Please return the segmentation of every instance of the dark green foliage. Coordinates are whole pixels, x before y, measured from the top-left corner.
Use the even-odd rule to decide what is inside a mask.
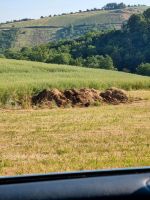
[[[12,47],[14,42],[15,42],[17,33],[19,31],[16,29],[13,29],[9,30],[0,30],[0,53],[3,53],[4,51],[5,50]]]
[[[72,61],[71,55],[68,53],[57,53],[55,54],[50,58],[46,61],[49,63],[64,64],[68,65],[71,64],[71,59]]]
[[[5,58],[5,55],[4,54],[0,54],[0,58]]]
[[[13,58],[44,62],[50,63],[65,64],[98,68],[111,69],[115,69],[114,66],[119,70],[134,73],[138,71],[138,73],[144,74],[144,72],[137,67],[142,63],[150,63],[150,8],[142,14],[132,15],[127,24],[123,26],[122,30],[115,30],[104,32],[90,32],[79,38],[74,40],[62,40],[58,42],[52,42],[46,45],[42,45],[37,47],[31,48],[24,48],[18,52],[7,51],[4,55],[8,58]],[[75,28],[70,24],[69,30],[71,34],[74,34]],[[147,68],[142,67],[142,70],[145,69],[146,70],[145,74],[147,74]]]
[[[77,26],[72,25],[65,27],[57,31],[56,36],[56,40],[63,39],[73,39],[71,38],[75,39],[80,37],[79,36],[86,34],[90,32],[96,32],[106,30],[106,31],[109,30],[113,30],[115,27],[115,25],[111,23],[102,24],[98,24],[94,23],[96,24],[89,24],[75,25]]]
[[[107,3],[109,4],[105,4],[107,5],[102,8],[105,10],[109,10],[122,9],[126,8],[126,5],[123,3],[118,3],[120,4],[114,3]]]
[[[105,56],[105,57],[103,56],[97,55],[95,56],[87,57],[85,65],[89,67],[97,68],[106,69],[113,70],[115,69],[113,65],[113,62],[110,56]]]
[[[21,52],[19,52],[12,50],[6,50],[5,53],[5,57],[11,59],[15,59],[20,60],[24,59],[24,58]]]
[[[137,68],[137,72],[142,75],[150,76],[150,63],[144,63],[146,64],[142,64]]]

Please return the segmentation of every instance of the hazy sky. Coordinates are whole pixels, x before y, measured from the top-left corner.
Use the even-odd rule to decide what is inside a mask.
[[[56,14],[66,12],[82,10],[85,10],[89,8],[93,8],[95,7],[99,8],[106,4],[106,3],[113,2],[123,2],[127,4],[143,4],[150,5],[150,0],[0,0],[0,21],[6,22],[4,21],[8,20],[26,18],[38,18],[42,15],[47,16],[51,14]]]

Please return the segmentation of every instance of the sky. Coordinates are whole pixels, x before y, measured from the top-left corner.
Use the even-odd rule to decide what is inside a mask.
[[[100,8],[106,4],[112,2],[119,2],[117,3],[123,2],[128,5],[128,4],[132,5],[133,4],[141,4],[150,5],[150,0],[0,0],[0,22],[10,21],[10,20],[26,18],[31,18],[36,19],[41,17],[39,16],[45,16],[64,13],[65,12],[71,12],[80,10],[84,10],[92,8]]]

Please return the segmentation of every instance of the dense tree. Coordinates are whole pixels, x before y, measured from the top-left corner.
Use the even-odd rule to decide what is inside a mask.
[[[146,20],[150,21],[150,9],[147,9],[146,12],[145,10],[143,14]]]
[[[105,32],[90,32],[79,38],[74,40],[62,40],[58,42],[52,42],[48,44],[39,46],[32,48],[24,48],[17,52],[11,50],[5,52],[5,56],[8,58],[23,59],[43,62],[74,65],[91,67],[109,69],[114,69],[114,65],[118,70],[136,73],[136,72],[144,74],[143,70],[146,70],[145,74],[149,75],[147,68],[147,64],[145,68],[141,63],[150,63],[150,8],[142,14],[132,15],[128,22],[123,26],[122,30],[113,30]],[[73,33],[74,29],[70,24],[69,30]]]
[[[137,67],[137,72],[142,75],[150,76],[150,63],[144,63],[146,64],[141,63],[143,64],[139,65],[138,69]]]
[[[31,52],[31,54],[30,52],[28,56],[29,58],[29,59],[33,61],[46,62],[49,57],[49,50],[43,45],[44,46],[34,47]]]
[[[79,58],[73,59],[72,60],[70,64],[76,66],[85,66],[85,60],[81,57],[77,57]]]
[[[4,54],[0,54],[0,58],[5,58],[5,55]]]
[[[114,3],[107,3],[109,4],[105,4],[107,5],[103,7],[103,9],[108,10],[121,9],[127,8],[125,7],[127,6],[123,3],[118,3],[120,4]]]
[[[113,65],[113,62],[110,56],[108,56],[108,55],[104,57],[104,56],[97,55],[95,56],[87,57],[86,61],[85,66],[96,68],[107,69],[113,70],[115,69]]]
[[[68,53],[59,53],[55,55],[54,56],[51,62],[53,63],[60,64],[65,64],[69,65],[71,61],[71,59],[72,59],[70,54]]]
[[[6,50],[5,53],[5,57],[8,58],[12,59],[23,60],[24,58],[21,52],[16,51],[12,50]]]
[[[9,30],[0,30],[0,53],[2,53],[7,49],[11,48],[13,45],[13,41],[17,40],[16,39],[17,33],[18,33],[18,29],[13,28]]]

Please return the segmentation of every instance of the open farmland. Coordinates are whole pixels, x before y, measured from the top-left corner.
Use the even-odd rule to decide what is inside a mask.
[[[150,78],[121,72],[96,69],[91,69],[72,66],[67,66],[15,60],[0,59],[0,158],[0,174],[3,175],[29,174],[34,173],[44,173],[58,171],[66,171],[92,169],[141,166],[149,165],[150,161],[149,153],[150,149]],[[117,105],[103,105],[94,107],[82,108],[74,108],[32,109],[29,100],[31,96],[46,88],[56,88],[60,89],[73,88],[81,88],[85,87],[103,90],[112,86],[128,90],[127,95],[135,98],[139,101]],[[22,107],[13,107],[18,99],[22,102]]]
[[[56,171],[64,171],[77,170],[94,169],[139,166],[148,166],[150,162],[150,131],[150,91],[133,91],[128,93],[133,96],[140,97],[142,96],[145,100],[136,103],[113,106],[115,105],[96,107],[80,108],[32,110],[1,110],[0,115],[0,175],[9,175],[35,173],[44,173]]]
[[[35,62],[21,61],[14,60],[0,59],[0,107],[8,107],[8,108],[12,105],[14,105],[16,101],[20,101],[23,107],[30,107],[30,103],[29,100],[32,95],[35,94],[44,89],[49,88],[65,89],[72,88],[93,88],[103,90],[112,86],[128,90],[146,89],[150,89],[150,78],[142,76],[126,73],[121,72],[98,69],[90,69],[81,67],[69,66],[50,64],[39,63]]]

